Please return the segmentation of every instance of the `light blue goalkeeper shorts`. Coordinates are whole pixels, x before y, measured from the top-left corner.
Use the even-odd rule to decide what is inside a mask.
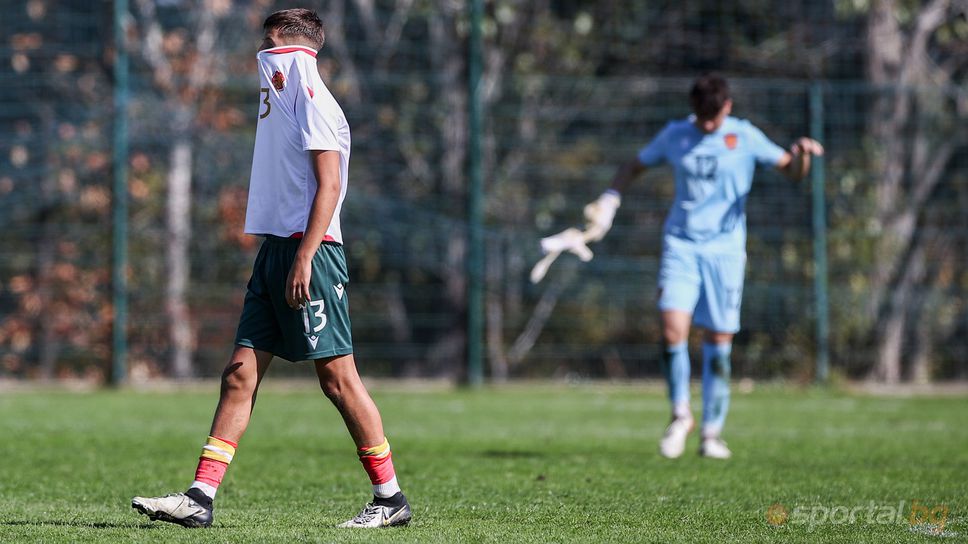
[[[692,314],[694,324],[714,332],[735,333],[740,330],[740,313],[746,261],[745,251],[704,250],[700,244],[665,236],[659,275],[660,294],[658,304],[660,310],[681,310]]]

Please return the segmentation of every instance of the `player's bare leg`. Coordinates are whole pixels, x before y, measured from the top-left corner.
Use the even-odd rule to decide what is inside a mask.
[[[733,333],[707,331],[704,336],[703,355],[703,416],[701,434],[700,456],[725,460],[731,456],[731,452],[720,436],[728,410],[730,394],[729,383],[731,369],[730,358]]]
[[[202,452],[193,483],[186,493],[175,493],[160,497],[135,497],[132,501],[132,507],[153,520],[166,521],[188,527],[209,527],[213,518],[213,503],[217,489],[232,458],[251,417],[259,386],[272,359],[272,354],[237,345],[222,374],[220,400],[214,416],[210,434]]]
[[[339,411],[358,449],[380,443],[385,439],[382,421],[379,411],[362,382],[357,370],[353,356],[352,354],[315,361],[316,371],[320,386],[323,392]]]
[[[692,315],[688,312],[680,310],[663,310],[661,315],[663,330],[663,340],[666,346],[687,342],[690,331]]]
[[[220,399],[213,418],[210,435],[238,443],[247,428],[255,403],[259,386],[270,365],[273,355],[269,353],[237,345],[234,353],[223,371],[221,380]]]
[[[672,412],[671,420],[660,442],[660,453],[666,458],[677,458],[684,452],[686,439],[695,426],[689,405],[689,388],[690,366],[688,351],[688,339],[692,317],[691,313],[679,310],[663,310],[662,317],[664,351],[662,365],[667,381]]]
[[[411,518],[411,509],[397,482],[389,444],[384,434],[381,415],[359,376],[352,354],[316,360],[315,365],[321,389],[339,411],[355,443],[360,460],[372,483],[374,497],[357,516],[339,526],[348,528],[369,528],[386,527],[407,524]]]

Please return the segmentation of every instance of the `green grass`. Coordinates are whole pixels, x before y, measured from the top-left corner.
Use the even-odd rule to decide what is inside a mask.
[[[657,387],[518,385],[474,392],[374,388],[393,447],[399,479],[414,506],[414,521],[409,527],[376,532],[339,530],[332,527],[357,512],[368,497],[368,483],[336,411],[313,388],[272,389],[271,377],[219,495],[213,529],[191,530],[149,521],[129,509],[130,496],[183,490],[190,481],[216,398],[216,391],[75,393],[42,391],[0,392],[0,542],[543,542],[964,542],[968,533],[968,401],[964,398],[883,398],[775,387],[735,395],[726,432],[735,457],[727,462],[699,459],[694,436],[685,457],[671,462],[657,456],[657,441],[668,414],[665,401]],[[949,508],[943,536],[913,530],[907,521],[912,501]],[[779,528],[767,523],[766,510],[775,503],[816,515],[814,525],[792,517]],[[855,523],[830,523],[816,507],[864,508]],[[904,505],[901,522],[867,523],[869,508],[895,508]]]

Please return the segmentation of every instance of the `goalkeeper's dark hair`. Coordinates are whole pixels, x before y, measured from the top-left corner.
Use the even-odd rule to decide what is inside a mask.
[[[703,75],[695,81],[689,94],[690,106],[699,119],[709,119],[714,118],[731,98],[728,84],[722,76],[714,73],[708,73]]]
[[[265,19],[263,26],[264,31],[275,29],[282,38],[301,37],[307,40],[315,49],[319,49],[323,46],[325,39],[322,21],[314,11],[302,8],[294,8],[275,12]]]

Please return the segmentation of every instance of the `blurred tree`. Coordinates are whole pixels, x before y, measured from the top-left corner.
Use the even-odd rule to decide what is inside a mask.
[[[137,0],[138,14],[137,51],[152,70],[152,80],[156,90],[161,96],[169,117],[170,144],[168,158],[165,249],[166,265],[165,307],[170,340],[170,367],[173,378],[187,378],[195,374],[192,357],[195,341],[188,296],[191,266],[190,251],[191,236],[192,182],[195,148],[197,140],[197,109],[204,91],[223,78],[224,65],[215,49],[220,20],[232,10],[231,0],[205,0],[193,5],[180,6],[173,28],[164,29],[155,0]]]
[[[872,280],[869,308],[877,320],[872,331],[878,350],[871,374],[874,378],[894,384],[906,376],[920,382],[929,380],[933,344],[941,338],[934,329],[939,326],[936,313],[923,307],[929,300],[922,295],[925,285],[934,285],[954,242],[944,225],[935,225],[931,217],[939,212],[936,190],[956,149],[965,144],[968,131],[960,120],[968,114],[968,103],[956,86],[963,84],[968,61],[968,30],[965,17],[968,5],[950,0],[913,1],[895,0],[871,0],[867,16],[867,78],[873,85],[893,90],[879,94],[871,106],[869,118],[869,138],[872,143],[872,166],[877,173],[873,222],[878,233],[876,254],[878,261]]]

